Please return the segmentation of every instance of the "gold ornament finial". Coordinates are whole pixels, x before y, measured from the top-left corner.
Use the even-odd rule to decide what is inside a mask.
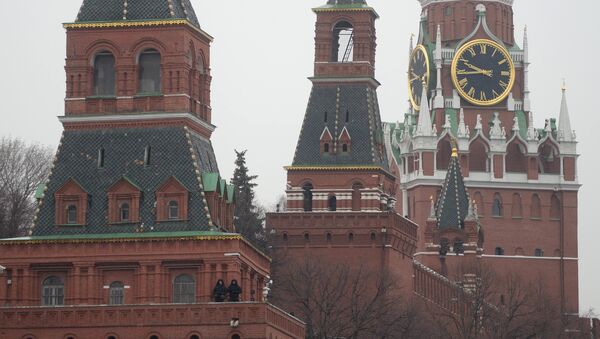
[[[564,93],[567,89],[566,82],[565,78],[563,78],[563,79],[563,83],[561,88]]]
[[[453,158],[457,158],[458,156],[458,149],[455,147],[453,147],[452,150],[452,156]]]

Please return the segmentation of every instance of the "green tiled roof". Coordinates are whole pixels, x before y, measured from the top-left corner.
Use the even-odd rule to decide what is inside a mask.
[[[46,187],[45,183],[41,183],[43,184],[38,185],[37,189],[36,189],[34,197],[36,198],[34,199],[42,199],[44,196],[45,189]]]
[[[515,118],[516,116],[519,126],[519,134],[522,139],[526,140],[527,138],[527,119],[526,115],[524,111],[516,111],[515,114]]]
[[[227,197],[228,197],[227,201],[228,203],[232,203],[234,201],[235,195],[235,186],[233,185],[227,185]]]
[[[217,191],[217,187],[219,182],[219,173],[210,173],[204,172],[206,173],[202,173],[202,178],[204,190],[206,192],[213,192]]]
[[[221,179],[220,182],[220,187],[219,185],[220,191],[220,195],[223,196],[225,195],[225,192],[227,184],[225,179]]]
[[[134,233],[122,233],[100,234],[89,234],[59,235],[36,236],[5,239],[1,239],[0,242],[20,242],[43,241],[84,240],[104,240],[127,239],[149,239],[172,238],[185,238],[208,237],[228,237],[235,238],[240,236],[238,234],[209,231],[181,231],[179,232],[156,232]]]

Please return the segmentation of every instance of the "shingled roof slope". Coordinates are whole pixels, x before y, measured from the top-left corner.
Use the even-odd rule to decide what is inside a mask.
[[[296,150],[293,166],[378,166],[388,169],[388,160],[383,144],[383,131],[376,91],[367,85],[342,85],[335,87],[313,87]],[[346,127],[351,139],[351,150],[346,155],[338,150],[343,146],[337,145],[338,153],[321,154],[320,139],[326,126],[334,137],[339,137],[344,127]],[[325,112],[327,112],[327,121],[325,121]],[[348,122],[345,121],[348,114]]]
[[[45,192],[33,232],[33,236],[84,234],[135,233],[143,223],[145,232],[205,231],[210,229],[209,218],[195,165],[196,162],[201,172],[218,172],[212,145],[209,141],[193,134],[182,127],[158,127],[156,128],[101,130],[65,131],[58,152],[56,161]],[[140,222],[136,224],[108,225],[107,214],[108,203],[107,192],[112,185],[125,177],[143,189],[140,204]],[[76,180],[89,195],[85,226],[56,227],[54,194],[70,179]],[[156,190],[171,177],[175,177],[189,192],[188,220],[157,223],[155,217]],[[151,146],[151,161],[149,165],[144,164],[144,155],[146,146]],[[104,150],[105,159],[103,168],[98,167],[98,154],[100,149]],[[189,142],[197,160],[193,160]]]
[[[469,203],[470,199],[467,190],[465,186],[460,164],[456,149],[453,149],[450,163],[437,206],[437,225],[438,229],[446,229],[453,228],[464,229],[464,221],[468,214],[469,210]]]
[[[129,21],[160,20],[188,20],[195,28],[200,28],[198,20],[190,0],[88,0],[84,0],[77,16],[76,22],[106,22]]]

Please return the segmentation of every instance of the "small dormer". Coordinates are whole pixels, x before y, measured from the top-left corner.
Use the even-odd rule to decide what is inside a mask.
[[[352,145],[352,141],[349,133],[347,128],[345,127],[344,127],[338,138],[338,153],[342,155],[347,155],[351,153]]]
[[[84,226],[86,223],[86,219],[88,204],[88,193],[75,179],[71,178],[65,182],[61,188],[57,190],[54,195],[55,199],[55,224],[58,226]]]
[[[108,190],[108,219],[110,224],[128,224],[140,222],[140,207],[141,191],[140,187],[127,178],[123,177],[111,186]]]
[[[188,220],[188,208],[189,190],[174,177],[170,177],[159,187],[156,193],[156,217],[158,222],[164,222]]]
[[[329,155],[334,153],[334,139],[328,127],[325,127],[320,137],[320,145],[321,155]]]

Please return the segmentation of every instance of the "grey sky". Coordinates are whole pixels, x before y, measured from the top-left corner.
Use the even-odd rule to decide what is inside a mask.
[[[213,123],[218,126],[213,139],[223,177],[230,179],[233,169],[234,149],[248,149],[248,161],[251,171],[259,175],[258,197],[264,204],[271,205],[285,188],[285,173],[282,167],[291,163],[307,102],[311,84],[306,78],[312,74],[315,17],[310,8],[325,3],[325,0],[237,0],[223,1],[192,0],[203,29],[216,38],[212,48],[213,102]],[[600,74],[597,59],[600,54],[600,21],[597,16],[600,6],[598,0],[516,0],[514,6],[517,41],[522,41],[523,27],[528,24],[531,61],[530,84],[536,126],[543,127],[544,118],[559,116],[561,78],[567,78],[569,104],[573,128],[577,130],[579,145],[579,179],[584,185],[580,195],[580,304],[582,311],[594,307],[600,311],[600,261],[595,250],[600,239],[600,230],[594,217],[597,202],[594,197],[600,188],[600,177],[595,173],[600,167],[600,161],[597,156],[600,96],[598,85]],[[58,144],[62,128],[55,117],[63,114],[65,37],[61,23],[74,20],[82,0],[33,0],[12,2],[9,11],[0,22],[0,39],[2,46],[0,76],[0,136],[9,135],[54,146]],[[401,120],[407,105],[406,73],[409,35],[417,32],[420,6],[416,0],[368,0],[381,16],[378,24],[377,78],[382,84],[379,93],[382,117],[386,121]]]

